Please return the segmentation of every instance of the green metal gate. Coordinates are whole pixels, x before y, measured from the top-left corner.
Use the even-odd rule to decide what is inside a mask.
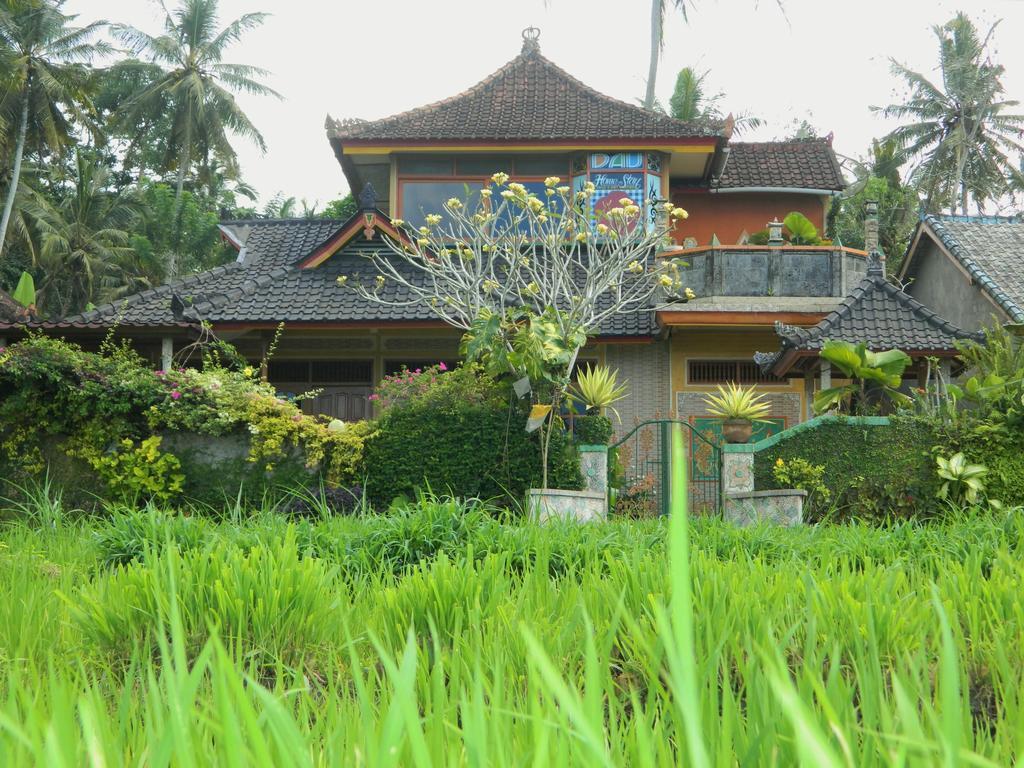
[[[610,483],[615,493],[615,505],[618,512],[634,516],[666,515],[670,511],[671,437],[673,425],[683,430],[687,461],[688,496],[689,508],[692,514],[710,514],[719,512],[721,496],[721,463],[719,446],[686,421],[667,419],[658,419],[640,423],[618,441],[612,444],[609,457]]]

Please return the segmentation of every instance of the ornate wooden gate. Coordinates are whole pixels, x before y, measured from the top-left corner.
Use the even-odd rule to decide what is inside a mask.
[[[721,462],[720,447],[683,420],[659,419],[640,423],[611,446],[609,458],[611,488],[615,491],[615,507],[620,512],[637,516],[668,514],[670,497],[671,451],[671,434],[673,427],[683,429],[687,458],[688,495],[689,509],[692,514],[717,513],[720,507],[721,493]]]

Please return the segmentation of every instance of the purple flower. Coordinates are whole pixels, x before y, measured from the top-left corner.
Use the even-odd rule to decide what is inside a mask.
[[[179,390],[175,390],[171,392],[171,398],[174,400],[178,400],[181,396],[181,392],[177,391]]]

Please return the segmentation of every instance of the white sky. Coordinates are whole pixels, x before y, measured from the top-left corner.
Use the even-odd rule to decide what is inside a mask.
[[[239,100],[268,142],[266,155],[241,139],[236,142],[245,177],[266,200],[276,192],[322,202],[344,194],[348,188],[323,132],[324,115],[373,119],[448,97],[475,83],[519,53],[523,27],[539,26],[542,54],[599,91],[630,102],[642,95],[647,71],[650,3],[646,0],[221,0],[222,23],[253,10],[274,14],[229,53],[228,61],[262,66],[273,73],[268,83],[285,97],[283,102],[242,95]],[[747,111],[769,122],[744,140],[768,139],[787,133],[794,122],[806,118],[823,133],[834,132],[837,152],[862,156],[872,139],[890,128],[869,110],[871,105],[886,105],[899,95],[887,61],[892,56],[920,71],[935,72],[938,50],[931,29],[965,8],[984,32],[996,19],[1003,19],[994,36],[996,59],[1008,69],[1004,80],[1010,98],[1024,99],[1024,47],[1013,45],[1024,37],[1024,0],[784,0],[785,17],[773,0],[695,0],[688,24],[676,11],[668,15],[665,50],[658,78],[658,95],[666,104],[678,70],[687,64],[712,71],[712,85],[726,94],[725,111]],[[154,0],[70,0],[65,8],[82,22],[103,18],[158,32],[161,14]]]

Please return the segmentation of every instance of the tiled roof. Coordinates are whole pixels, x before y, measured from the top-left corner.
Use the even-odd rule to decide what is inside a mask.
[[[1024,220],[998,217],[976,217],[928,215],[923,221],[947,249],[1015,322],[1024,322]]]
[[[17,321],[22,321],[28,318],[28,310],[23,306],[12,298],[6,291],[0,289],[0,322],[13,323]]]
[[[520,55],[468,90],[444,100],[378,120],[370,121],[328,119],[327,130],[332,142],[344,143],[349,140],[391,140],[414,141],[449,140],[651,139],[679,139],[721,136],[721,124],[685,122],[608,97],[587,86],[541,55],[535,41],[527,40]]]
[[[728,145],[729,155],[715,186],[720,189],[730,189],[756,187],[841,190],[847,186],[829,139],[823,138],[783,141],[751,143],[732,142]]]
[[[827,340],[863,343],[871,350],[899,349],[908,353],[954,351],[956,341],[981,339],[981,335],[967,332],[948,322],[894,285],[886,278],[882,265],[875,257],[865,277],[841,305],[812,327],[804,328],[776,323],[775,330],[781,341],[781,350],[775,353],[759,354],[756,359],[766,371],[773,369],[789,351],[820,351]]]
[[[385,324],[397,322],[439,321],[432,311],[418,303],[395,307],[370,302],[336,284],[337,277],[344,274],[354,281],[372,282],[377,272],[366,256],[383,248],[379,240],[368,241],[359,235],[319,267],[302,270],[297,264],[347,223],[328,220],[256,220],[246,239],[244,260],[176,280],[171,283],[44,326],[48,327],[101,328],[116,324],[126,327],[170,327],[208,322],[216,324],[313,323],[336,323]],[[655,332],[654,312],[650,311],[615,316],[602,325],[601,336],[650,336]],[[385,287],[384,297],[401,303],[411,297],[392,280]],[[419,274],[410,268],[408,276],[412,280]]]

